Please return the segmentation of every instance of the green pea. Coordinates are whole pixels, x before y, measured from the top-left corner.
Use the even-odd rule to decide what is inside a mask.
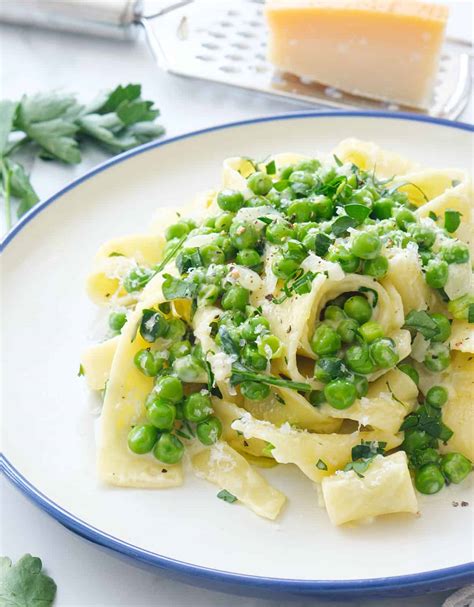
[[[173,368],[179,379],[184,382],[189,383],[203,383],[207,381],[207,375],[205,370],[201,363],[193,356],[189,354],[177,359],[173,362]]]
[[[420,250],[419,249],[418,254],[418,255],[423,267],[426,272],[426,267],[431,261],[436,259],[435,255],[432,251]]]
[[[177,463],[182,459],[184,452],[184,445],[175,435],[168,432],[164,432],[160,436],[157,441],[153,450],[154,457],[163,463],[171,465]]]
[[[213,229],[214,231],[215,229],[215,227],[216,217],[208,217],[203,223],[202,225],[205,227],[208,227]]]
[[[314,377],[321,382],[326,383],[343,375],[343,365],[342,360],[336,357],[323,357],[316,360],[314,371]]]
[[[248,267],[252,269],[260,269],[262,266],[262,258],[256,250],[252,249],[245,249],[238,252],[236,258],[237,264]]]
[[[289,177],[290,186],[293,192],[304,196],[309,194],[312,191],[316,184],[316,180],[314,176],[310,172],[304,171],[293,171]]]
[[[223,211],[234,212],[234,213],[244,206],[244,197],[242,193],[238,191],[229,189],[226,189],[219,192],[217,198],[217,202],[219,206]]]
[[[455,452],[443,456],[441,460],[441,470],[446,479],[450,482],[457,484],[464,480],[472,470],[472,462],[462,454]]]
[[[359,328],[359,324],[353,319],[346,319],[341,321],[337,328],[337,331],[341,338],[342,342],[346,344],[350,344],[354,342],[358,333]]]
[[[408,453],[412,453],[431,447],[433,439],[428,433],[422,430],[406,430],[405,433],[404,443],[403,441],[402,448]]]
[[[255,345],[246,344],[243,349],[241,355],[242,360],[244,364],[250,367],[255,370],[260,371],[266,370],[268,362],[266,357],[260,354]]]
[[[146,424],[142,425],[139,425],[132,427],[128,435],[128,447],[133,453],[140,454],[146,454],[152,450],[158,437],[158,431],[153,425]]]
[[[246,207],[250,207],[253,208],[261,206],[267,206],[268,202],[266,198],[262,196],[254,196],[252,197],[246,201]]]
[[[235,216],[233,213],[228,212],[224,212],[219,215],[215,218],[215,227],[216,231],[221,232],[228,232],[230,228],[232,222]]]
[[[315,172],[321,165],[320,161],[316,159],[308,159],[301,161],[294,166],[292,170],[298,171],[302,171]]]
[[[426,402],[431,406],[436,408],[440,408],[447,402],[448,398],[448,393],[445,387],[439,386],[432,386],[426,394]]]
[[[259,382],[251,381],[245,381],[240,384],[241,395],[250,400],[262,400],[268,397],[270,393],[270,389],[268,385]]]
[[[285,180],[287,180],[293,171],[296,170],[296,166],[286,166],[288,167],[283,167],[280,172],[280,179]]]
[[[179,239],[189,233],[191,228],[187,223],[183,222],[179,222],[168,226],[165,232],[165,237],[167,241],[175,239]]]
[[[279,278],[286,280],[292,277],[300,267],[300,263],[294,259],[288,258],[281,256],[274,260],[272,266],[272,270],[275,275]]]
[[[212,403],[208,394],[200,392],[198,393],[193,393],[186,398],[184,404],[183,412],[185,419],[195,423],[201,422],[208,418],[213,412]]]
[[[232,243],[231,238],[227,236],[221,235],[214,241],[215,245],[219,247],[223,251],[226,262],[234,258],[236,254],[237,250]]]
[[[176,359],[190,354],[191,350],[191,344],[188,339],[183,341],[177,342],[172,343],[169,349],[169,359],[171,363]]]
[[[156,376],[160,372],[163,367],[163,359],[158,352],[152,352],[148,349],[141,349],[135,354],[134,359],[134,363],[137,368],[148,377],[152,377]]]
[[[159,379],[156,384],[154,390],[155,395],[165,401],[175,404],[183,399],[183,387],[181,381],[177,377],[167,376]]]
[[[324,395],[328,403],[333,407],[340,410],[349,408],[353,404],[357,397],[357,393],[355,385],[347,379],[335,379],[327,384],[324,389]]]
[[[415,485],[418,491],[424,494],[434,494],[440,491],[443,487],[445,483],[443,475],[437,465],[431,463],[425,465],[415,472]]]
[[[198,307],[208,306],[213,304],[217,301],[221,294],[222,290],[218,286],[211,284],[204,284],[199,288],[198,293],[198,299],[197,301]]]
[[[434,258],[428,262],[425,269],[425,279],[428,285],[433,288],[443,288],[446,284],[448,279],[449,273],[449,267],[446,261]]]
[[[416,460],[418,467],[420,467],[430,463],[438,465],[441,461],[441,457],[438,451],[434,448],[430,447],[420,452],[416,453]]]
[[[369,232],[360,232],[353,238],[351,249],[353,254],[359,258],[367,260],[376,258],[380,252],[382,244],[380,239],[377,234]]]
[[[221,421],[216,416],[211,416],[204,421],[198,423],[196,427],[196,432],[197,436],[201,443],[208,446],[213,444],[217,442],[222,434],[222,426]]]
[[[403,230],[407,230],[409,224],[416,223],[416,216],[409,210],[405,208],[401,208],[396,214],[396,222],[398,227]]]
[[[234,285],[228,289],[222,298],[221,303],[223,310],[239,310],[244,311],[249,302],[249,290],[244,288],[240,286]]]
[[[315,222],[305,222],[303,223],[299,223],[294,226],[294,234],[293,238],[299,241],[303,241],[307,235],[314,232],[317,233],[319,230],[319,223]]]
[[[362,204],[366,206],[370,206],[373,201],[373,194],[367,186],[358,190],[355,190],[352,194],[351,203],[355,203]]]
[[[299,223],[306,222],[310,221],[314,214],[314,205],[310,201],[301,199],[293,202],[288,208],[286,212],[291,221],[294,221]]]
[[[449,367],[451,360],[449,347],[441,343],[434,343],[428,350],[423,363],[428,370],[439,373],[439,372],[443,371]]]
[[[240,250],[247,249],[251,249],[255,247],[259,240],[259,235],[255,227],[251,223],[244,221],[233,220],[229,233],[231,241],[233,246]]]
[[[393,340],[388,338],[378,338],[370,344],[369,350],[370,356],[376,365],[381,368],[390,368],[396,365],[399,361],[399,357]]]
[[[247,320],[242,327],[242,335],[246,340],[253,341],[257,339],[261,335],[267,333],[270,329],[270,323],[265,317],[261,316],[257,316]]]
[[[167,339],[173,341],[180,340],[186,333],[186,324],[180,319],[176,318],[168,319],[168,331],[166,334]]]
[[[374,321],[368,321],[361,326],[358,331],[360,336],[368,343],[372,342],[379,338],[383,337],[384,331],[380,324]]]
[[[426,249],[430,249],[436,241],[436,235],[434,231],[430,228],[426,226],[417,224],[409,224],[407,227],[407,231],[420,248]]]
[[[300,263],[307,257],[307,251],[303,244],[296,240],[290,239],[285,243],[281,249],[281,252],[284,257],[292,259]]]
[[[351,346],[346,350],[345,359],[347,366],[355,373],[367,375],[375,371],[375,366],[369,354],[369,347],[365,344],[356,344]]]
[[[335,353],[341,348],[341,339],[339,333],[331,327],[322,323],[319,327],[317,327],[310,342],[313,352],[319,356],[327,356]]]
[[[372,276],[378,279],[382,278],[387,274],[389,267],[389,263],[387,258],[383,256],[377,256],[376,258],[364,261],[363,266],[363,273],[366,275]]]
[[[345,247],[341,246],[338,250],[334,252],[334,259],[330,259],[330,261],[338,262],[344,272],[349,273],[354,273],[358,271],[360,264],[360,259]]]
[[[223,251],[217,246],[213,244],[209,244],[201,247],[200,249],[200,253],[202,261],[205,266],[208,266],[212,264],[223,264],[225,261],[225,256]]]
[[[460,264],[467,263],[470,257],[469,250],[468,246],[461,242],[456,241],[452,241],[443,245],[441,248],[440,253],[443,259],[449,264]]]
[[[355,375],[353,381],[356,388],[358,398],[363,397],[367,395],[369,387],[369,383],[366,377],[359,375]]]
[[[132,293],[140,290],[144,288],[148,283],[154,275],[153,271],[147,268],[143,267],[137,267],[129,272],[129,274],[124,278],[123,283],[123,287],[128,293]]]
[[[362,324],[370,320],[372,315],[372,309],[366,297],[360,295],[356,295],[349,298],[344,304],[344,311],[348,317],[353,319]]]
[[[158,430],[162,431],[171,430],[174,424],[176,416],[176,409],[174,405],[159,398],[155,398],[147,405],[147,416],[150,421]]]
[[[398,365],[398,369],[410,377],[414,383],[418,386],[419,382],[419,374],[415,368],[411,365],[407,363],[402,363]]]
[[[250,175],[247,179],[247,185],[252,192],[257,195],[264,196],[272,189],[273,183],[271,177],[265,173],[258,171]]]
[[[326,402],[323,390],[314,390],[309,393],[309,395],[308,400],[312,406],[317,407]]]
[[[274,221],[266,227],[265,234],[267,240],[272,244],[282,244],[290,238],[294,238],[295,232],[289,223],[285,222],[281,220],[276,220],[278,221]]]
[[[165,337],[168,333],[169,329],[169,324],[161,312],[150,309],[144,309],[142,313],[142,318],[140,324],[139,331],[144,340],[150,343],[152,343],[161,337]]]
[[[127,318],[125,312],[111,312],[108,319],[108,323],[111,330],[118,332],[120,332],[126,322]]]
[[[381,198],[374,202],[371,215],[376,219],[381,220],[388,219],[392,217],[393,210],[394,204],[392,200],[388,198]]]
[[[274,335],[263,335],[258,340],[258,344],[257,349],[260,355],[264,357],[269,360],[274,359],[281,357],[284,351],[284,347],[282,343],[279,338]]]
[[[335,210],[335,206],[332,200],[325,196],[316,196],[312,197],[313,205],[313,210],[315,217],[318,221],[328,220],[332,218],[334,214]]]
[[[340,321],[347,319],[346,315],[342,309],[342,308],[336,305],[328,305],[324,311],[324,319],[329,321],[333,321],[338,324]]]
[[[449,319],[444,315],[440,313],[434,313],[430,315],[432,319],[436,324],[438,329],[438,333],[433,337],[431,339],[432,342],[444,342],[448,340],[451,334],[451,325]]]

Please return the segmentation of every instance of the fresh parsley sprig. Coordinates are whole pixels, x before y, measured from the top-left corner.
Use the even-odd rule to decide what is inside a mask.
[[[60,161],[69,164],[81,163],[80,145],[87,140],[92,141],[114,155],[157,138],[164,133],[164,128],[154,122],[159,112],[152,101],[146,101],[141,98],[141,84],[130,84],[126,86],[120,85],[113,90],[103,94],[90,104],[85,106],[79,103],[73,95],[56,92],[44,93],[23,97],[20,101],[0,100],[0,175],[1,191],[5,205],[5,215],[8,229],[13,224],[12,200],[16,199],[18,203],[16,214],[18,219],[34,206],[39,199],[24,168],[15,156],[20,151],[28,150],[43,159]]]
[[[50,607],[53,603],[56,593],[57,587],[55,582],[49,577],[42,572],[42,560],[29,554],[25,554],[14,566],[8,557],[0,557],[0,604],[5,606],[26,607],[38,606],[45,607]]]

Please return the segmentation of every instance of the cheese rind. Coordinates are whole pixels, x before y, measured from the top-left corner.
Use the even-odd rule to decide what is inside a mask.
[[[322,491],[330,520],[335,525],[384,514],[404,512],[414,513],[418,512],[418,504],[407,464],[406,452],[401,451],[386,457],[377,456],[369,466],[363,477],[359,477],[354,471],[345,472],[341,471],[322,480]]]
[[[448,13],[448,8],[441,5],[405,0],[266,0],[266,15],[270,30],[269,49],[269,60],[280,70],[358,95],[424,108],[429,106],[435,81]]]

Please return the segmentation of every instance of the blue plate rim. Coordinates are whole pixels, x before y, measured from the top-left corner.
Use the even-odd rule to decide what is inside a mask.
[[[38,490],[1,454],[0,458],[2,470],[8,479],[37,506],[72,531],[96,544],[118,552],[130,558],[180,574],[199,578],[208,583],[220,583],[294,593],[339,596],[362,593],[366,596],[372,594],[406,591],[419,593],[455,587],[474,581],[474,562],[436,570],[400,576],[346,580],[316,580],[275,578],[233,573],[199,566],[169,558],[140,548],[101,531],[62,508]],[[407,113],[356,111],[304,111],[285,113],[226,123],[186,133],[143,145],[118,155],[98,165],[31,209],[3,238],[0,244],[1,252],[31,220],[51,204],[76,187],[112,166],[147,151],[186,139],[216,131],[267,122],[311,118],[361,117],[403,120],[427,123],[465,131],[474,132],[474,126],[464,122],[454,122],[444,119]]]

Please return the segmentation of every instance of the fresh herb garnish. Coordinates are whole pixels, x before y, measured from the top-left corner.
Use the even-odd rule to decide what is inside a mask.
[[[6,607],[51,607],[56,595],[57,587],[53,579],[46,575],[42,571],[42,560],[29,554],[25,554],[14,566],[8,557],[0,557],[0,603]]]
[[[316,467],[321,470],[327,471],[328,469],[327,464],[322,460],[320,458],[316,464]]]
[[[379,296],[377,291],[368,287],[361,286],[358,290],[359,292],[366,293],[370,293],[373,297],[373,301],[372,299],[371,305],[374,309],[377,305]]]
[[[177,278],[169,274],[163,274],[164,279],[162,286],[162,290],[164,297],[168,300],[192,298],[196,295],[198,288],[197,284],[181,279]]]
[[[82,364],[80,364],[79,369],[77,376],[80,377],[85,375],[85,372],[84,368]]]
[[[370,215],[370,208],[362,204],[355,203],[351,203],[344,206],[344,209],[348,216],[352,218],[358,222],[358,224],[362,224],[366,218]]]
[[[266,168],[266,172],[268,175],[272,175],[276,174],[276,166],[275,161],[272,160],[272,161],[267,164],[265,168]]]
[[[373,460],[378,455],[384,455],[386,444],[385,442],[371,441],[361,441],[361,444],[354,446],[351,451],[352,461],[347,464],[344,468],[345,472],[352,470],[361,478],[364,478],[363,473],[366,471]]]
[[[468,307],[468,311],[467,318],[468,323],[474,323],[474,304],[470,304]]]
[[[429,215],[430,219],[431,219],[436,222],[438,218],[438,216],[432,211],[430,211],[428,215]]]
[[[181,248],[183,244],[187,238],[187,235],[184,235],[176,244],[175,246],[170,249],[160,263],[156,265],[153,269],[155,274],[161,272],[166,266],[175,256]]]
[[[273,224],[273,219],[269,217],[259,217],[256,219],[261,222],[265,224],[266,225],[270,225],[272,222]]]
[[[455,210],[449,209],[445,211],[444,218],[444,227],[448,233],[454,233],[459,227],[461,220],[462,213]]]
[[[267,456],[271,456],[272,454],[273,449],[275,449],[275,447],[271,442],[267,442],[266,446],[262,449],[262,455]]]
[[[332,224],[331,229],[332,233],[337,237],[342,236],[349,228],[358,226],[358,221],[352,217],[348,215],[339,216]]]
[[[310,292],[312,287],[312,282],[317,274],[309,271],[305,273],[302,269],[298,269],[296,275],[286,280],[283,286],[284,294],[278,298],[273,299],[273,303],[279,305],[294,294],[302,295]]]
[[[157,138],[165,132],[162,126],[153,123],[159,112],[150,101],[144,101],[141,97],[141,85],[129,84],[110,91],[88,106],[81,105],[73,95],[54,92],[25,96],[18,102],[5,100],[0,103],[0,165],[2,192],[5,204],[5,213],[8,227],[12,226],[12,198],[18,201],[16,213],[18,219],[34,206],[39,199],[22,165],[15,160],[14,155],[20,149],[27,149],[45,160],[57,160],[69,164],[78,164],[81,160],[80,144],[86,140],[91,140],[115,154]]]
[[[228,503],[233,503],[239,499],[228,491],[224,489],[220,491],[217,495],[218,498]]]
[[[333,157],[338,167],[339,167],[343,166],[343,162],[334,154],[333,153]]]
[[[318,232],[315,237],[314,247],[316,255],[323,257],[327,253],[332,242],[332,239],[326,234],[322,232]]]
[[[114,251],[112,252],[107,256],[110,257],[123,257],[124,255],[120,253]]]
[[[237,385],[245,381],[251,381],[280,387],[284,387],[298,391],[308,391],[312,389],[309,384],[301,382],[297,382],[273,376],[262,374],[252,372],[248,370],[241,364],[232,364],[232,374],[230,379],[231,385]]]
[[[426,339],[430,339],[438,334],[439,330],[438,326],[426,311],[421,311],[411,310],[405,318],[404,328],[417,331],[423,335]]]

